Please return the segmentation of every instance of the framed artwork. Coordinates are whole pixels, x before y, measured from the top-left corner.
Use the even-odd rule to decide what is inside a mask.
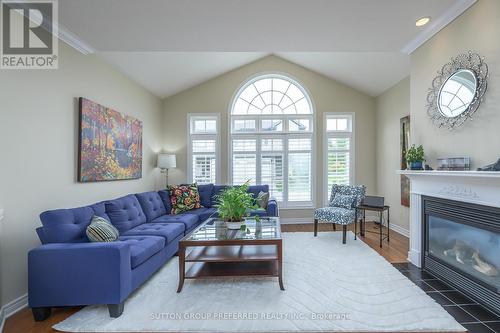
[[[101,105],[85,98],[79,98],[79,131],[78,182],[91,182],[134,179],[142,178],[142,121]]]
[[[410,116],[407,116],[400,119],[400,154],[401,168],[402,170],[407,169],[407,162],[405,157],[406,153],[409,148],[410,136]],[[410,206],[410,181],[408,177],[404,175],[401,175],[401,205],[408,207]]]

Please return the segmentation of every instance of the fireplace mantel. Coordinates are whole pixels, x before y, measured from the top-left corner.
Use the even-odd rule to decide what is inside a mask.
[[[487,178],[498,178],[500,182],[500,172],[490,171],[449,171],[433,170],[429,171],[419,170],[397,170],[397,173],[406,175],[410,177],[416,176],[418,177],[423,176],[446,177],[466,177]]]
[[[410,246],[408,260],[417,266],[421,268],[422,230],[422,196],[428,196],[478,204],[487,206],[500,207],[500,172],[480,171],[428,171],[398,170],[397,173],[409,177],[411,182],[410,199]]]

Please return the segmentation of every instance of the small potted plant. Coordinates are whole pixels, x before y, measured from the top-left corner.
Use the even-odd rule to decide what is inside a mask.
[[[246,217],[249,216],[250,210],[256,208],[254,197],[251,193],[248,193],[248,189],[249,185],[247,181],[244,185],[231,187],[221,192],[219,195],[215,196],[217,211],[218,209],[219,218],[226,222],[227,229],[240,229],[244,222]]]
[[[424,156],[424,150],[422,144],[417,147],[413,144],[408,150],[406,153],[406,159],[408,163],[410,171],[411,170],[423,170],[423,162],[425,161]]]

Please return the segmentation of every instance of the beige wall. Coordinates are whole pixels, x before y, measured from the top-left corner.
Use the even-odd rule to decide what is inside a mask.
[[[5,208],[5,220],[1,222],[0,251],[2,305],[27,292],[27,251],[40,244],[34,229],[41,225],[38,216],[42,211],[49,209],[73,207],[140,191],[153,190],[159,174],[155,169],[155,152],[160,150],[161,101],[123,75],[93,56],[83,56],[60,42],[59,70],[0,70],[0,157],[0,208]],[[143,179],[137,180],[81,184],[76,182],[77,162],[77,132],[78,114],[77,99],[80,95],[129,115],[135,116],[143,121]]]
[[[309,92],[315,108],[316,136],[316,168],[315,172],[316,202],[318,206],[322,206],[324,198],[323,193],[323,149],[322,121],[324,112],[356,112],[356,168],[355,179],[357,183],[366,184],[370,193],[375,193],[375,129],[373,125],[375,120],[374,110],[375,104],[374,99],[353,89],[321,75],[274,56],[269,56],[213,79],[169,98],[164,101],[163,149],[177,154],[177,168],[171,174],[171,181],[179,183],[187,180],[186,172],[187,138],[187,113],[221,113],[221,167],[222,183],[228,183],[228,120],[229,106],[238,87],[250,77],[260,73],[277,72],[289,75],[299,81]],[[311,210],[290,210],[280,212],[283,217],[305,218],[312,219]]]
[[[424,146],[427,162],[432,166],[436,167],[436,158],[441,157],[470,156],[474,168],[494,162],[500,157],[500,114],[498,106],[500,102],[500,73],[498,69],[500,64],[500,0],[480,0],[463,14],[429,41],[414,52],[411,57],[411,133],[413,142]],[[472,120],[465,123],[461,128],[454,130],[439,129],[431,123],[426,112],[426,100],[427,92],[436,73],[447,62],[453,57],[472,49],[485,57],[490,69],[490,76],[488,90],[485,96],[485,100]]]
[[[395,173],[395,170],[400,169],[400,118],[410,115],[410,77],[407,77],[376,98],[376,132],[377,172],[376,176],[377,180],[377,194],[385,197],[386,202],[391,208],[391,224],[396,225],[406,230],[409,230],[409,209],[400,203],[400,176]]]

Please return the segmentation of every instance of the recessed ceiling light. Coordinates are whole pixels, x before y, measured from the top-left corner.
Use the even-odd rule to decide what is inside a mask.
[[[430,17],[423,17],[419,19],[418,19],[415,24],[418,28],[419,27],[426,25],[430,20]]]

